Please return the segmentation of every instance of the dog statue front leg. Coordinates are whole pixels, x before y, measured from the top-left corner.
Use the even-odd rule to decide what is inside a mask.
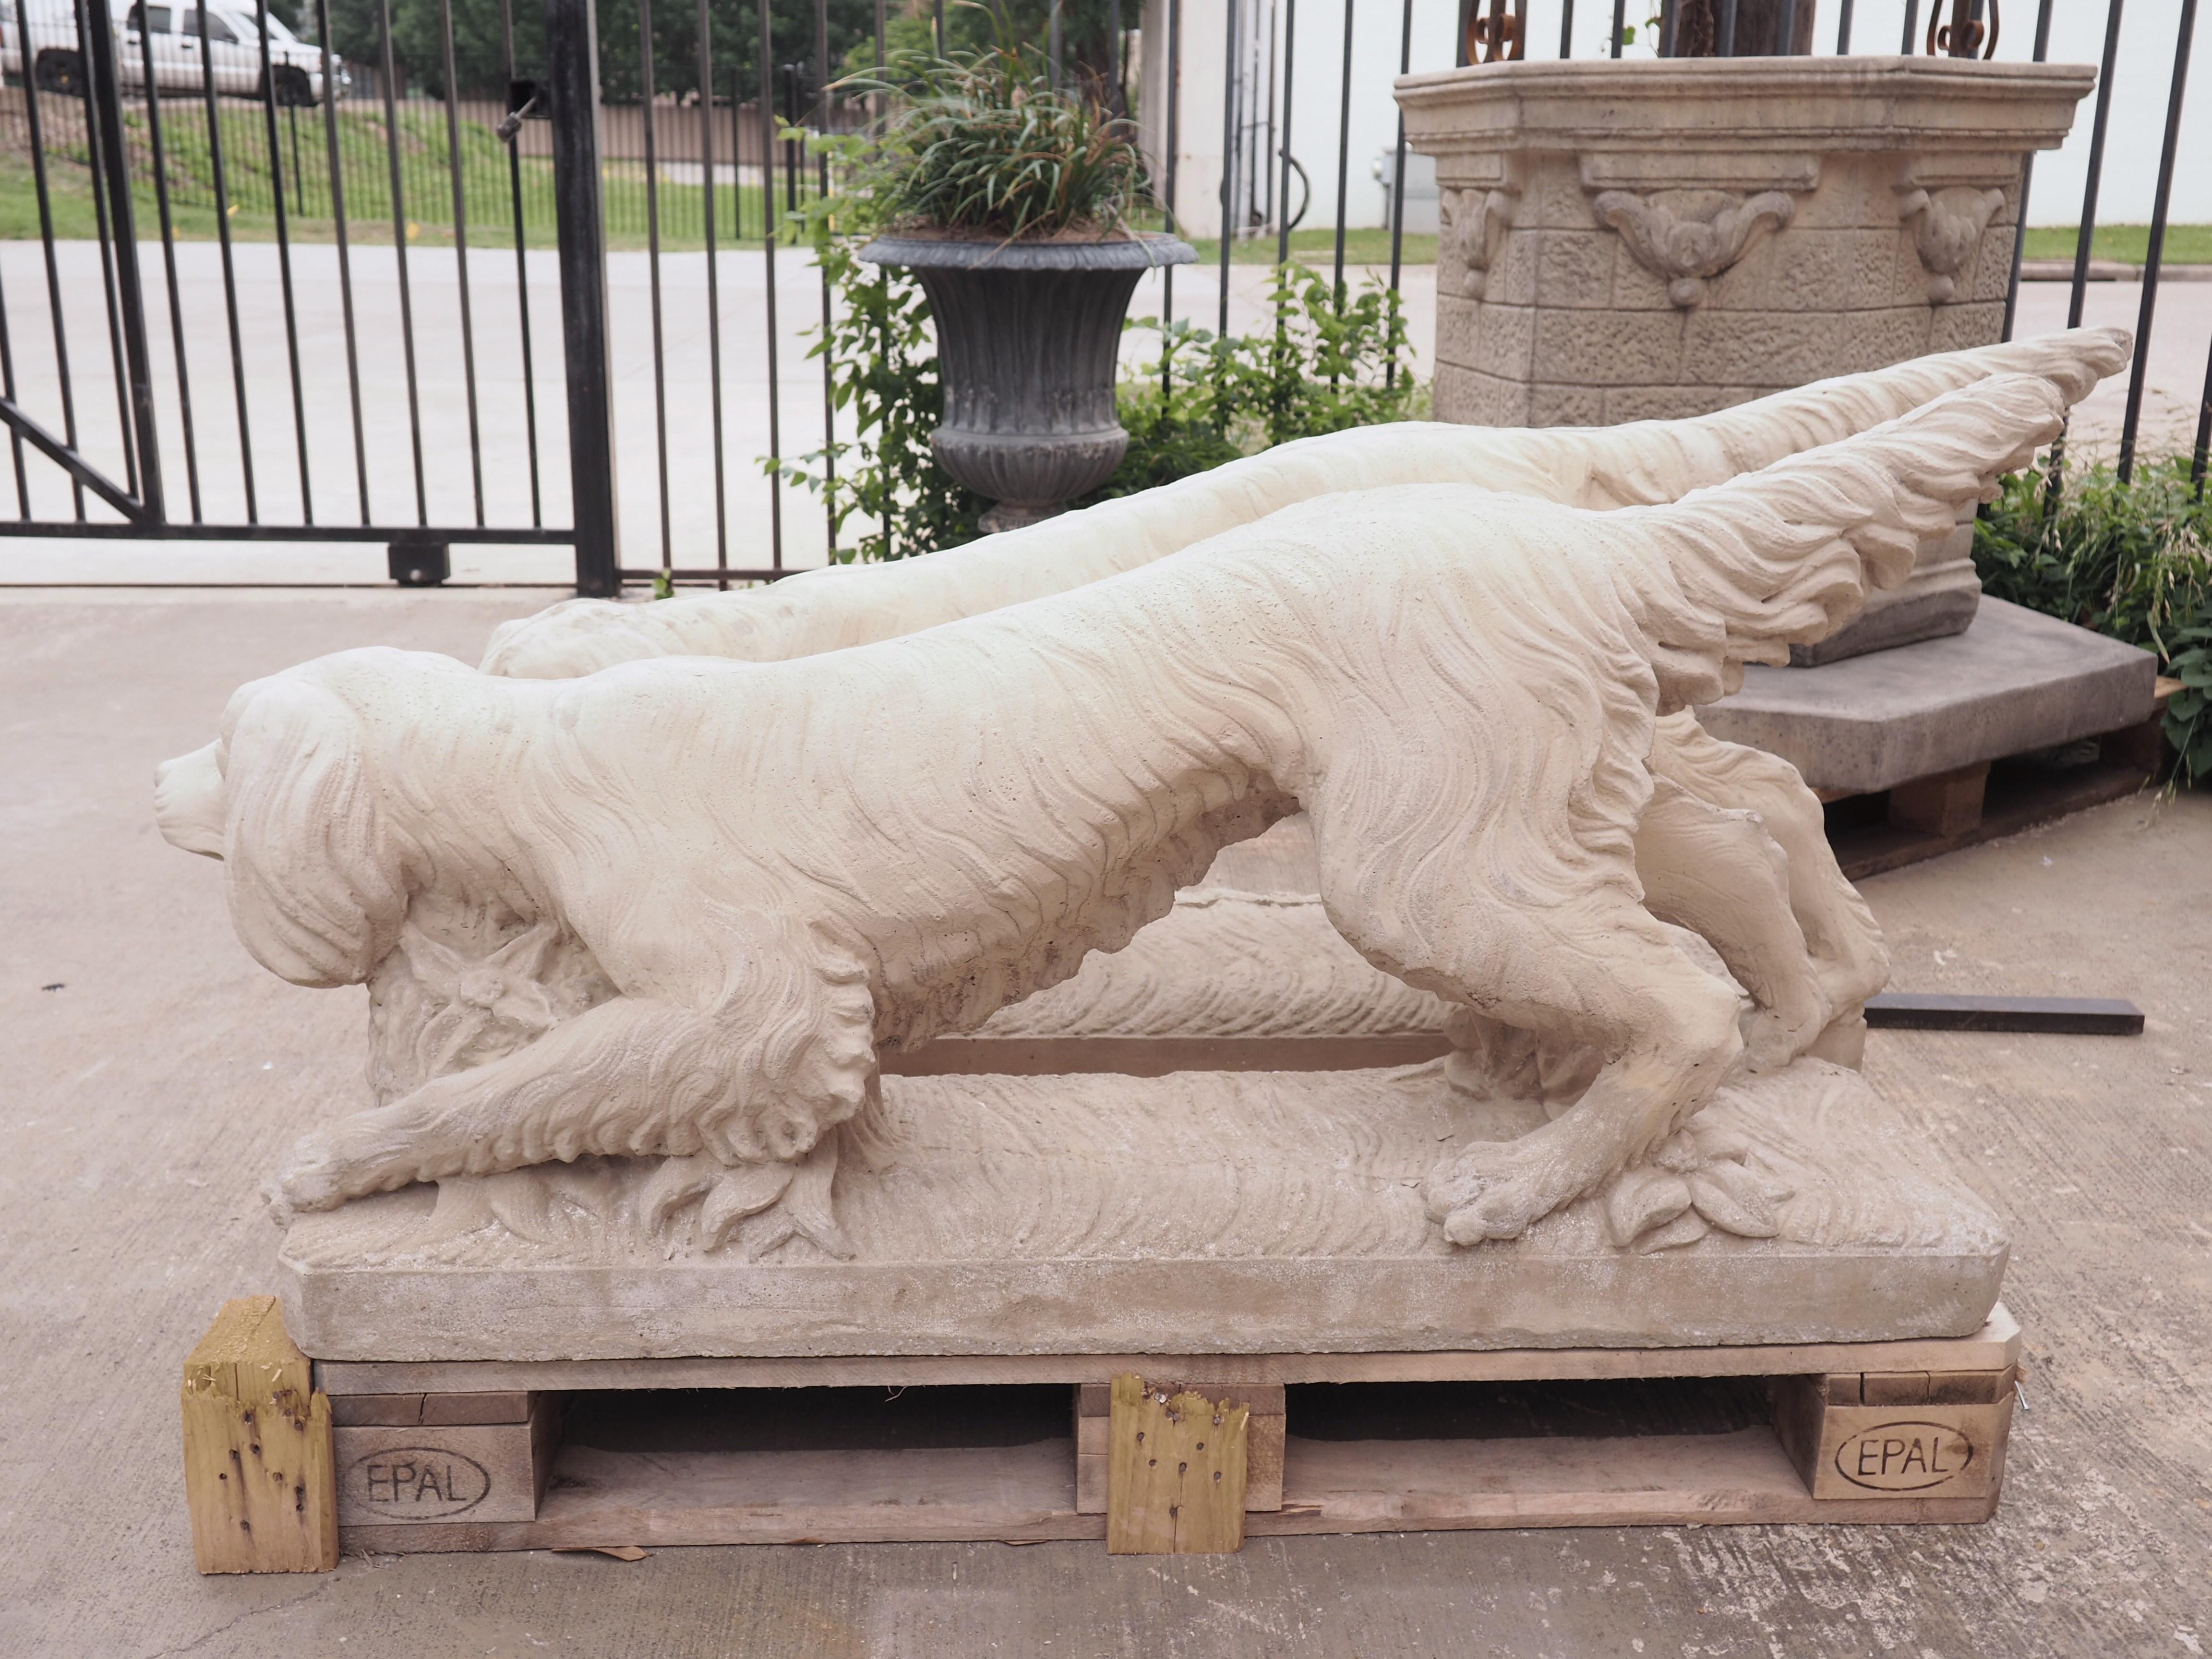
[[[617,998],[561,1024],[526,1048],[472,1069],[434,1079],[390,1106],[357,1114],[304,1136],[269,1193],[280,1221],[295,1212],[329,1209],[353,1197],[449,1176],[489,1175],[587,1154],[708,1156],[726,1165],[795,1161],[805,1156],[830,1126],[860,1108],[872,1067],[809,1066],[803,1056],[797,1077],[762,1074],[735,1021],[643,998]]]

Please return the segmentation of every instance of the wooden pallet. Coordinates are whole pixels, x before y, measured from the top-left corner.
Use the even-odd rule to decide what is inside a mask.
[[[2088,764],[2058,769],[2021,757],[1988,762],[1919,778],[1871,795],[1818,791],[1827,809],[1827,836],[1846,878],[1855,880],[1990,840],[2136,793],[2159,779],[2170,758],[2162,731],[2163,710],[2180,683],[2161,678],[2156,684],[2155,711],[2148,721],[2098,737],[2099,759]]]
[[[1573,1525],[1980,1522],[1993,1513],[2002,1484],[2021,1332],[2002,1307],[1969,1339],[1747,1347],[1232,1356],[1101,1355],[317,1364],[315,1401],[327,1400],[335,1526],[345,1550],[382,1553],[832,1541],[1108,1540],[1113,1549],[1158,1552],[1235,1548],[1246,1535]],[[1637,1413],[1669,1388],[1690,1403],[1664,1405],[1686,1431],[1589,1432],[1534,1420],[1559,1396],[1584,1419],[1626,1389]],[[923,1389],[962,1395],[967,1417],[915,1433],[884,1403]],[[222,1571],[314,1570],[320,1557],[241,1563],[229,1535]],[[1443,1401],[1451,1424],[1431,1434],[1419,1422]],[[1467,1427],[1468,1411],[1498,1413],[1514,1420]],[[188,1473],[216,1467],[190,1452]]]

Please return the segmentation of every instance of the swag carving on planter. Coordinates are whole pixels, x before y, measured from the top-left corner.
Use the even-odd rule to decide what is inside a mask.
[[[1638,262],[1668,283],[1668,298],[1680,309],[1693,309],[1704,299],[1707,283],[1737,263],[1765,228],[1785,228],[1795,214],[1795,203],[1787,192],[1770,190],[1747,197],[1711,190],[1665,191],[1645,195],[1622,190],[1606,190],[1595,196],[1591,207],[1599,221],[1615,228]]]

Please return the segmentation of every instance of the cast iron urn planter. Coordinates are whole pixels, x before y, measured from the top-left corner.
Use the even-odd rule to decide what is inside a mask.
[[[1150,268],[1195,262],[1195,250],[1179,240],[1158,234],[1098,241],[1027,242],[890,234],[872,241],[860,255],[869,262],[912,270],[923,289],[935,324],[946,417],[933,435],[934,456],[955,481],[997,503],[981,521],[987,532],[1012,528],[1049,516],[1110,476],[1125,453],[1128,436],[1116,421],[1114,389],[1119,343],[1129,301],[1139,277]]]

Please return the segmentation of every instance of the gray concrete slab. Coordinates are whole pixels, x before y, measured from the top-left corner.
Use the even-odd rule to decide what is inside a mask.
[[[1869,1070],[1966,1172],[2016,1238],[2006,1297],[2027,1326],[2027,1393],[2000,1516],[1985,1528],[1584,1530],[1264,1540],[1229,1559],[1109,1559],[1094,1545],[664,1549],[639,1562],[542,1555],[349,1559],[328,1577],[200,1579],[191,1567],[178,1455],[178,1365],[222,1298],[269,1285],[277,1239],[253,1198],[264,1173],[301,1124],[362,1093],[362,996],[286,988],[244,957],[222,915],[219,868],[168,849],[147,810],[152,763],[205,738],[236,683],[320,650],[381,641],[475,654],[492,623],[531,605],[526,596],[387,595],[0,600],[0,1117],[9,1134],[0,1170],[0,1652],[32,1656],[1020,1656],[1022,1659],[1216,1659],[1218,1655],[1818,1656],[2191,1656],[2212,1640],[2212,797],[2133,800],[1868,883],[1896,951],[1899,989],[2127,995],[2150,1016],[2141,1039],[1875,1033]]]
[[[1791,761],[1814,787],[1871,793],[1913,779],[2111,732],[2148,719],[2154,706],[2156,659],[2149,653],[2039,613],[1984,596],[1966,631],[1806,668],[1748,666],[1742,690],[1701,712],[1701,720],[1717,737],[1768,750]]]

